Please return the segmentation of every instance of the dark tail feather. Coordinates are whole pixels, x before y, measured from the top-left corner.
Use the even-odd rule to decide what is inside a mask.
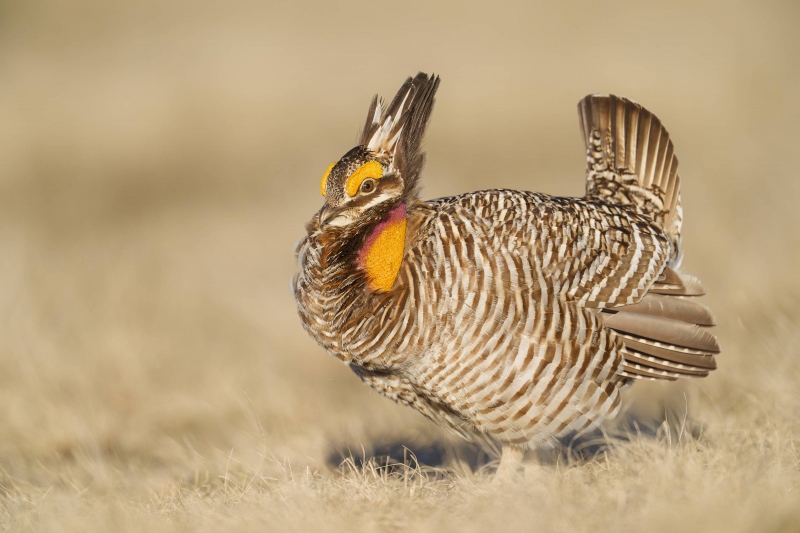
[[[593,196],[615,203],[635,204],[663,225],[671,237],[675,248],[671,264],[678,265],[680,257],[679,249],[682,214],[680,202],[680,178],[678,174],[678,161],[668,133],[657,117],[639,104],[628,99],[612,95],[589,95],[579,103],[579,117],[588,158],[587,165],[587,196]]]

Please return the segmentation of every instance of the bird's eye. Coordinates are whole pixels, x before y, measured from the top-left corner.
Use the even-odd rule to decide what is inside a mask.
[[[360,192],[367,194],[372,193],[375,189],[375,180],[368,178],[363,181],[360,187]]]

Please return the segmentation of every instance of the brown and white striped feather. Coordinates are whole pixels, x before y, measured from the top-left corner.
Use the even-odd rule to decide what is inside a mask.
[[[569,200],[519,191],[492,190],[415,205],[409,212],[417,234],[407,250],[397,284],[391,295],[366,295],[363,304],[370,309],[347,329],[325,332],[325,324],[338,304],[327,298],[316,298],[308,315],[321,317],[309,331],[319,342],[354,366],[363,380],[390,397],[416,407],[426,415],[462,434],[465,426],[508,442],[535,443],[572,431],[583,430],[614,414],[619,407],[619,388],[628,380],[622,372],[624,343],[615,331],[605,326],[602,317],[589,309],[638,303],[663,270],[669,255],[669,240],[660,229],[626,206],[610,206],[591,200]],[[308,256],[311,246],[307,241],[300,255]],[[320,274],[312,269],[308,271],[312,278]]]
[[[654,116],[630,100],[592,95],[580,103],[581,121],[587,146],[587,197],[579,199],[508,190],[492,190],[407,205],[409,230],[402,265],[393,289],[386,294],[367,291],[362,273],[338,258],[313,220],[297,251],[300,272],[292,282],[304,327],[317,342],[345,362],[370,386],[464,436],[472,431],[492,435],[506,443],[537,444],[570,432],[585,430],[616,414],[620,405],[620,389],[633,379],[674,379],[685,376],[703,376],[716,367],[714,356],[720,348],[707,328],[715,323],[711,312],[692,298],[703,292],[698,280],[678,272],[681,216],[677,164],[668,135]]]

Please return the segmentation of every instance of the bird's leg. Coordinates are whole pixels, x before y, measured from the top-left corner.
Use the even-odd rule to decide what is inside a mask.
[[[512,480],[515,474],[521,465],[524,452],[524,448],[520,446],[509,444],[503,444],[501,457],[499,466],[493,479],[494,484]]]

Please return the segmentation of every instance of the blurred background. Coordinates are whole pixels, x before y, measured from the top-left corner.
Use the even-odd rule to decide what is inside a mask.
[[[385,442],[438,442],[443,434],[413,411],[396,406],[360,384],[350,371],[315,345],[302,331],[288,283],[296,268],[292,248],[321,204],[317,183],[325,168],[351,148],[375,92],[390,98],[406,77],[420,70],[440,74],[442,82],[428,135],[423,197],[431,198],[496,186],[582,196],[585,164],[575,105],[586,93],[611,92],[637,100],[660,117],[674,139],[683,177],[685,270],[704,280],[723,346],[719,370],[705,380],[666,386],[641,384],[630,401],[659,410],[669,403],[687,407],[694,418],[734,424],[756,396],[797,427],[798,365],[800,138],[800,4],[794,0],[636,2],[424,2],[214,2],[73,0],[0,1],[0,481],[37,487],[66,486],[70,490],[148,490],[227,465],[256,465],[262,453],[298,468],[327,469],[336,450],[360,451]]]

